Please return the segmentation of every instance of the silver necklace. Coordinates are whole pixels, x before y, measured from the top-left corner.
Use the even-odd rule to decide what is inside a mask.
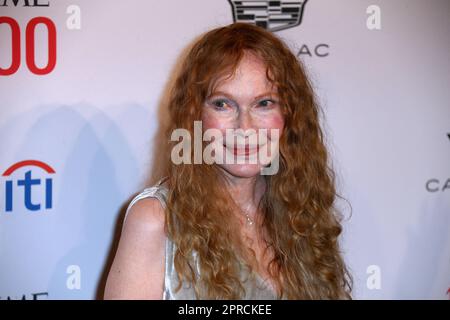
[[[246,219],[247,224],[250,226],[252,226],[254,223],[253,218],[252,220],[248,213],[251,205],[251,202],[247,207],[245,211],[244,212]]]

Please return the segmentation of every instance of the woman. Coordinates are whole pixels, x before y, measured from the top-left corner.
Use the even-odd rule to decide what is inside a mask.
[[[172,158],[167,176],[134,198],[128,208],[118,249],[108,277],[105,293],[106,299],[278,299],[351,299],[351,279],[341,256],[338,243],[341,227],[334,205],[336,194],[333,171],[328,165],[328,157],[319,123],[319,108],[302,65],[283,42],[270,32],[250,24],[236,23],[206,32],[190,49],[171,92],[169,107],[171,123],[168,133],[171,138],[180,128],[194,136],[196,121],[200,121],[203,134],[210,129],[223,135],[201,142],[203,157],[207,141],[213,142],[215,162],[174,161],[179,140],[172,142]],[[222,161],[228,154],[247,159],[263,150],[269,155],[269,160],[249,163]],[[262,143],[251,143],[249,137],[255,133],[262,133]],[[189,151],[192,158],[199,156],[198,149]]]

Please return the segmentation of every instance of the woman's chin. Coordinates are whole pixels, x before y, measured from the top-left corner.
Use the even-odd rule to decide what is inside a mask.
[[[226,171],[228,173],[233,176],[237,177],[248,178],[260,175],[262,167],[262,165],[258,164],[223,164],[219,166]]]

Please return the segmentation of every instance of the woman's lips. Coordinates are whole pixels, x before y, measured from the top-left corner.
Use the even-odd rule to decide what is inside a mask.
[[[243,155],[247,156],[256,152],[258,152],[261,147],[260,145],[250,146],[251,145],[239,146],[230,146],[224,145],[224,147],[231,151],[234,155]]]

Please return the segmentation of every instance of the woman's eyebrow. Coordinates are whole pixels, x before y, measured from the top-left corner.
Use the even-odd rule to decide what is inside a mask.
[[[275,92],[273,91],[269,91],[258,95],[253,98],[253,101],[260,99],[264,97],[271,96],[277,96],[279,95]],[[227,97],[234,101],[234,98],[232,94],[226,92],[220,91],[216,91],[211,94],[211,97],[217,95],[222,95]]]
[[[273,97],[278,97],[278,94],[276,92],[270,91],[265,93],[264,93],[255,97],[254,100],[258,100],[264,97],[268,97],[266,96]]]

